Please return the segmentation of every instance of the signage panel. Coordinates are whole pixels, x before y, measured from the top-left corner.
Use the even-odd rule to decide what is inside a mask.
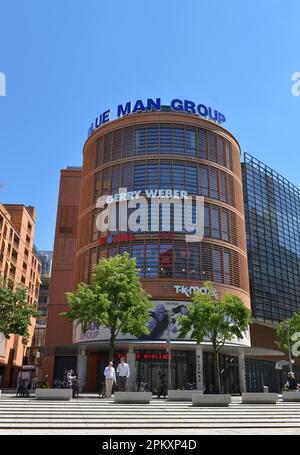
[[[217,110],[203,104],[188,100],[183,100],[175,98],[167,105],[171,111],[178,112],[183,112],[193,114],[215,122],[221,125],[226,121],[226,117]],[[134,103],[129,101],[124,104],[120,104],[116,107],[115,114],[116,119],[132,114],[141,112],[160,111],[165,107],[161,103],[161,98],[151,99],[153,98],[149,98],[145,101],[141,100],[136,100]],[[91,124],[88,130],[88,138],[97,129],[112,120],[111,115],[111,109],[108,109],[97,116],[95,120]]]

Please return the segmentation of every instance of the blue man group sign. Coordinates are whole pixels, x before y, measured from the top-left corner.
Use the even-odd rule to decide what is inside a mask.
[[[203,104],[198,104],[192,101],[177,99],[173,99],[169,105],[168,105],[171,110],[177,112],[184,112],[201,116],[217,123],[220,125],[226,121],[225,116],[217,110]],[[161,111],[162,109],[161,98],[151,99],[153,98],[149,98],[144,102],[138,99],[134,104],[130,101],[124,104],[118,105],[116,111],[116,117],[120,118],[124,116],[141,112],[154,111]],[[88,131],[88,137],[97,129],[111,120],[111,110],[108,109],[101,114],[92,122]]]

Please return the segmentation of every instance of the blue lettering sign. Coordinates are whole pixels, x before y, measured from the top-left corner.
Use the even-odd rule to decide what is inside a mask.
[[[155,102],[153,99],[147,99],[147,110],[149,111],[153,110],[160,111],[161,109],[161,99],[157,97]]]
[[[171,109],[175,111],[183,111],[183,104],[181,100],[177,99],[173,99],[171,102]]]
[[[127,115],[131,113],[131,102],[127,102],[124,108],[122,104],[120,105],[118,105],[117,112],[117,117],[121,117]]]
[[[135,113],[139,111],[144,112],[146,110],[144,105],[142,101],[141,100],[137,100],[132,111],[132,113]]]
[[[180,112],[186,112],[192,114],[198,115],[201,117],[207,118],[222,125],[226,120],[224,115],[216,110],[203,104],[196,105],[193,101],[187,100],[173,99],[170,104],[171,111]],[[140,112],[153,111],[161,111],[161,98],[151,99],[153,98],[148,98],[145,104],[140,98],[135,103],[132,108],[132,104],[130,101],[125,104],[121,104],[117,106],[117,118]],[[92,122],[88,130],[88,137],[97,129],[101,126],[110,121],[110,110],[106,110]]]

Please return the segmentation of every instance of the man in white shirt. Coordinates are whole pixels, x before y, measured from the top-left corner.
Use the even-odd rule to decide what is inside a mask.
[[[129,366],[126,362],[125,364],[125,359],[123,356],[120,360],[120,363],[117,368],[118,380],[118,390],[121,391],[125,392],[126,388],[127,380],[129,378],[130,372]]]
[[[107,398],[111,398],[112,389],[114,381],[116,384],[116,375],[115,370],[113,366],[113,362],[109,362],[109,366],[105,368],[104,372],[105,380],[105,385],[106,391],[105,389],[105,394]]]

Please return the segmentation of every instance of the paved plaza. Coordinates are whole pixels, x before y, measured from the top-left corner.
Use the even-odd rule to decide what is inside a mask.
[[[241,397],[233,397],[231,405],[227,408],[206,408],[192,407],[191,403],[185,402],[168,402],[164,400],[153,399],[149,405],[127,404],[115,404],[113,400],[99,399],[97,394],[85,394],[78,398],[68,402],[58,401],[40,401],[33,398],[17,398],[11,394],[2,394],[0,401],[0,434],[128,434],[150,435],[161,434],[230,434],[300,434],[300,403],[284,403],[280,401],[275,405],[249,405],[241,404]]]

